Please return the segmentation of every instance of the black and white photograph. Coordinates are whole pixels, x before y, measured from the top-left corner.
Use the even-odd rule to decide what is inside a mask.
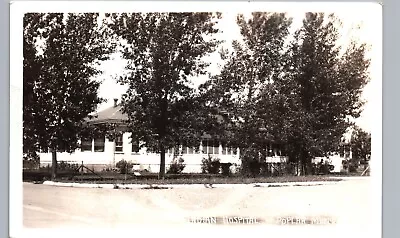
[[[315,232],[328,236],[346,233],[345,237],[376,236],[381,234],[381,153],[382,21],[382,5],[375,3],[352,3],[168,2],[19,2],[11,5],[10,156],[10,222],[17,236],[49,235],[83,237],[89,236],[81,230],[106,236],[106,231],[125,232],[126,236],[137,236],[145,228],[147,235],[156,234],[158,229],[170,229],[166,236],[190,235],[187,230],[222,230],[227,232],[269,230],[269,235],[291,234],[296,237]]]

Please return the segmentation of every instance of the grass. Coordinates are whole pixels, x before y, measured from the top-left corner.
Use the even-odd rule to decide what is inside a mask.
[[[63,171],[59,171],[57,182],[68,182],[106,184],[186,184],[243,184],[266,183],[304,182],[338,181],[340,181],[340,176],[358,176],[361,174],[337,174],[321,175],[299,176],[290,175],[262,177],[244,177],[236,175],[228,177],[223,176],[220,174],[216,175],[208,174],[181,174],[177,175],[173,174],[167,174],[164,180],[157,179],[158,175],[157,173],[142,173],[142,176],[137,177],[132,174],[122,174],[110,171],[108,172],[100,172],[96,174],[89,173],[83,174]],[[24,171],[23,174],[24,181],[31,182],[36,182],[48,180],[51,176],[49,171],[30,170],[32,171]]]
[[[109,183],[118,184],[174,184],[242,184],[265,183],[280,183],[291,182],[332,181],[340,181],[340,178],[333,178],[330,176],[290,176],[268,177],[263,177],[249,178],[236,176],[234,177],[223,177],[219,176],[209,177],[205,177],[177,178],[166,178],[163,180],[159,180],[155,178],[137,178],[127,177],[127,179],[121,178],[120,176],[112,177],[114,178],[109,177],[102,180],[95,180],[83,179],[78,176],[73,180],[60,178],[55,181],[62,182],[74,182],[106,184],[111,184]]]

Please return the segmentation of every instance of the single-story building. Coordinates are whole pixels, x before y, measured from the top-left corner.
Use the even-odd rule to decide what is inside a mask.
[[[140,148],[139,142],[132,142],[131,138],[131,132],[126,131],[121,135],[116,137],[115,140],[111,140],[106,137],[102,137],[90,139],[82,139],[80,148],[71,153],[65,152],[57,152],[57,161],[62,161],[70,163],[84,164],[85,166],[95,170],[101,170],[115,167],[116,163],[122,160],[129,161],[135,164],[134,170],[146,170],[150,172],[159,172],[160,154],[147,150],[147,148]],[[201,172],[202,159],[209,157],[220,159],[220,163],[231,163],[238,166],[242,163],[239,158],[240,152],[238,148],[230,148],[226,147],[219,141],[205,137],[196,148],[179,145],[179,153],[182,157],[186,166],[183,172],[190,173]],[[115,99],[114,106],[106,109],[95,114],[93,119],[88,120],[94,125],[105,123],[110,123],[117,124],[122,128],[127,128],[126,124],[127,116],[122,112],[122,108]],[[282,155],[279,149],[269,145],[268,149],[271,153],[266,157],[265,162],[274,163],[280,163],[285,162],[289,159]],[[39,153],[41,166],[50,165],[52,161],[52,157],[51,153]],[[166,152],[166,170],[174,159],[174,149],[168,149]]]

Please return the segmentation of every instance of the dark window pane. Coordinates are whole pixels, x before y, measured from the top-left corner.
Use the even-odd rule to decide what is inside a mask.
[[[104,150],[105,138],[103,137],[101,138],[96,138],[94,141],[94,151],[97,152],[104,152]]]
[[[219,154],[219,142],[217,141],[213,141],[212,144],[213,150],[213,154]]]
[[[115,151],[118,152],[123,152],[123,137],[124,136],[120,135],[116,137],[115,144]]]
[[[131,144],[132,142],[132,152],[134,153],[138,153],[140,148],[139,147],[139,141],[137,140],[132,140]]]
[[[90,139],[82,139],[81,142],[81,151],[92,151],[92,140]]]
[[[219,142],[217,141],[206,141],[204,142],[203,143],[203,153],[210,154],[219,154]]]

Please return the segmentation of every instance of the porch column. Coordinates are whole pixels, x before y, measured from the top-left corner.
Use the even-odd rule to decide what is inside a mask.
[[[349,156],[351,160],[352,158],[352,153],[351,146],[349,150],[350,150],[349,153],[350,151]]]
[[[131,136],[131,133],[125,132],[127,133],[123,133],[123,153],[126,155],[130,155],[132,152],[132,143],[131,145],[129,137]]]
[[[203,154],[203,150],[202,139],[200,142],[199,149],[199,153],[201,157]]]

